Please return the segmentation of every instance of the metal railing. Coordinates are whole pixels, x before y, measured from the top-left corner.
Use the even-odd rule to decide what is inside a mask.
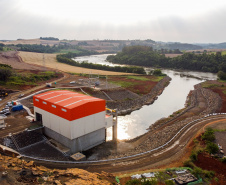
[[[34,157],[26,156],[27,155],[22,155],[20,156],[35,160],[42,161],[50,162],[55,163],[75,164],[87,164],[96,163],[107,162],[120,160],[127,159],[140,156],[156,151],[160,149],[162,149],[175,139],[183,130],[185,128],[195,122],[201,123],[197,121],[203,120],[201,121],[207,121],[212,119],[204,119],[211,116],[221,115],[225,115],[226,117],[226,113],[214,113],[212,114],[207,114],[207,115],[203,117],[192,121],[188,123],[184,126],[168,141],[164,144],[160,146],[155,148],[148,151],[137,154],[136,154],[129,156],[117,158],[103,160],[93,161],[58,161],[54,160],[42,159]]]

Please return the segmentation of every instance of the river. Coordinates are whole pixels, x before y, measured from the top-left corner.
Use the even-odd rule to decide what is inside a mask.
[[[199,83],[206,79],[213,80],[217,78],[217,75],[212,73],[197,72],[191,71],[185,71],[167,70],[165,69],[161,71],[166,74],[172,78],[171,82],[165,89],[155,102],[151,105],[144,105],[141,109],[134,111],[129,115],[123,116],[118,116],[118,139],[120,140],[127,139],[131,139],[143,134],[147,132],[147,128],[158,120],[162,118],[167,117],[176,111],[183,108],[186,101],[187,96],[190,91],[194,89],[194,85]],[[102,55],[95,55],[75,58],[76,61],[87,61],[93,63],[113,66],[117,64],[112,64],[106,61],[107,54]],[[107,140],[110,140],[112,137],[111,133],[111,129],[107,129]],[[147,72],[151,68],[146,68]],[[194,77],[188,77],[192,75]]]
[[[100,55],[97,55],[85,56],[73,58],[73,60],[78,61],[76,62],[81,62],[86,61],[90,63],[105,65],[114,66],[118,66],[118,64],[114,64],[106,61],[106,59],[109,54],[104,54]]]

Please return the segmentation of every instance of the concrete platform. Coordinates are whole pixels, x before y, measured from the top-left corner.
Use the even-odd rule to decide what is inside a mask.
[[[51,139],[48,141],[52,144],[58,149],[62,152],[67,153],[71,152],[69,151],[71,150],[67,147],[58,142],[53,139]]]

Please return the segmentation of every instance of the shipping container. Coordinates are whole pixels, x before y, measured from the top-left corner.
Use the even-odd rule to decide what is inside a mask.
[[[16,105],[12,107],[12,111],[18,111],[23,109],[23,105]]]

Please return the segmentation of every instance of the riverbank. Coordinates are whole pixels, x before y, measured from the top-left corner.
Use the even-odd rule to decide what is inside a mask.
[[[131,112],[139,109],[144,105],[148,105],[153,104],[156,99],[157,99],[159,95],[161,95],[164,89],[169,85],[171,78],[167,76],[161,80],[153,87],[149,93],[142,96],[140,96],[132,92],[127,91],[129,90],[124,91],[120,90],[112,91],[112,90],[106,93],[108,94],[111,93],[110,97],[116,96],[114,99],[114,100],[107,101],[107,107],[109,107],[111,109],[117,109],[118,111],[118,115],[125,115],[131,113]]]
[[[98,159],[108,159],[124,157],[140,153],[145,152],[158,147],[162,145],[168,141],[183,127],[190,122],[194,120],[199,119],[205,115],[213,113],[218,111],[221,109],[222,103],[220,96],[212,91],[204,88],[200,84],[195,86],[195,88],[189,95],[187,101],[187,106],[182,110],[178,112],[178,111],[169,116],[168,118],[162,119],[158,121],[150,127],[147,133],[136,138],[135,139],[119,142],[115,145],[111,142],[105,142],[102,146],[94,148],[93,151],[89,151],[89,155],[93,156],[92,155],[93,152]],[[104,149],[104,152],[101,151]],[[92,157],[89,159],[93,159]]]

